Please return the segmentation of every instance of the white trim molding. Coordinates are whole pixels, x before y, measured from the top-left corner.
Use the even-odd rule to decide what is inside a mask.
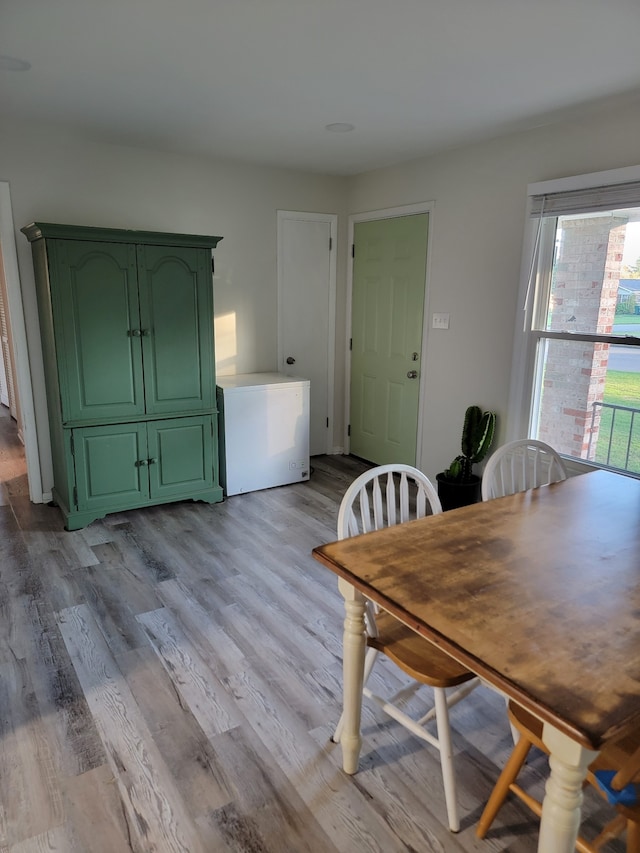
[[[43,495],[39,452],[27,338],[19,272],[9,182],[0,181],[0,241],[2,245],[2,257],[6,282],[8,303],[5,307],[8,314],[12,332],[15,366],[15,381],[20,407],[30,498],[33,503],[42,503],[46,496]]]

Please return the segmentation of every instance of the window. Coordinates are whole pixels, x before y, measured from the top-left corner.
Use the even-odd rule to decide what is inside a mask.
[[[640,476],[640,180],[623,183],[548,191],[543,184],[530,193],[529,259],[524,306],[525,321],[515,343],[521,347],[522,357],[516,360],[516,380],[523,383],[521,411],[527,422],[519,432],[546,441],[567,457]]]

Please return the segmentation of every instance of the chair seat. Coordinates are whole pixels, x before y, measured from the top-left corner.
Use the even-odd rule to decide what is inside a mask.
[[[429,642],[387,613],[382,612],[376,615],[376,623],[379,633],[379,637],[367,637],[367,644],[388,657],[406,673],[421,683],[434,687],[451,687],[467,682],[477,676]]]

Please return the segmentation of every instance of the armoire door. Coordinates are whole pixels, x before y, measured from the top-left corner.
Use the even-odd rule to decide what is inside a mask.
[[[78,511],[113,511],[140,505],[149,500],[147,433],[145,422],[79,428],[72,430],[72,464],[75,463],[76,496]]]
[[[137,247],[140,310],[145,383],[146,409],[148,414],[195,412],[211,409],[215,405],[212,299],[211,251],[193,248],[141,245]]]
[[[135,247],[126,244],[69,240],[53,240],[49,250],[54,279],[51,289],[63,423],[78,421],[101,421],[118,418],[136,417],[145,413]]]
[[[148,469],[150,485],[150,496],[152,500],[168,500],[187,493],[195,494],[199,491],[210,490],[214,485],[214,473],[217,466],[211,416],[195,416],[148,422]]]

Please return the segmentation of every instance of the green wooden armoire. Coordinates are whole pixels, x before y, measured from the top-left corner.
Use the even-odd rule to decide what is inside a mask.
[[[186,499],[220,502],[213,320],[212,253],[221,237],[133,231],[38,223],[22,228],[32,247],[42,341],[54,475],[53,501],[62,509],[66,530],[78,529],[110,512]]]

